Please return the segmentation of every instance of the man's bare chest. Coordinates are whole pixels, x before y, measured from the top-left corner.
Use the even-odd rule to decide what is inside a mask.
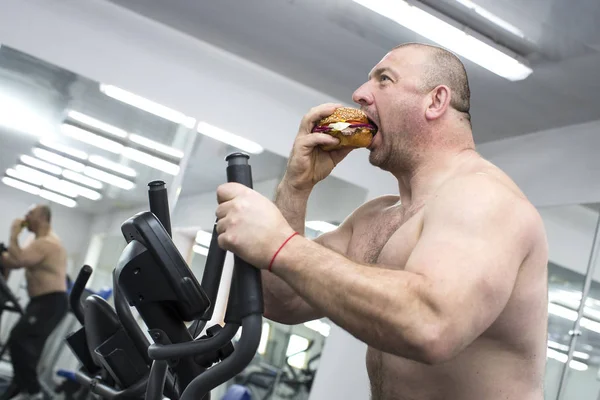
[[[397,269],[403,268],[417,242],[422,230],[423,222],[423,209],[412,213],[407,213],[400,210],[388,210],[373,215],[362,220],[354,226],[353,232],[348,251],[348,256],[355,261],[371,264],[380,264],[385,267]]]

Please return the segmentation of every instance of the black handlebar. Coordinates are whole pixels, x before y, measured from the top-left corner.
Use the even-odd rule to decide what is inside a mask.
[[[209,249],[202,278],[201,285],[207,296],[210,302],[210,306],[200,320],[208,321],[212,318],[217,298],[220,282],[222,275],[224,263],[226,256],[226,251],[219,247],[218,242],[218,235],[216,231],[216,222],[214,225]]]
[[[80,371],[75,371],[75,377],[78,383],[87,388],[89,388],[91,392],[97,394],[103,398],[109,400],[131,399],[138,398],[144,394],[148,382],[147,379],[143,379],[137,383],[126,389],[118,391],[104,384]]]
[[[155,343],[148,348],[148,353],[151,358],[155,360],[164,360],[186,356],[212,352],[222,347],[232,339],[239,329],[239,325],[233,324],[226,324],[220,332],[210,339],[197,340],[193,342],[170,344],[165,346]]]
[[[238,256],[234,256],[235,261],[234,270],[225,320],[226,324],[223,330],[229,327],[242,325],[242,334],[233,354],[194,379],[182,393],[181,400],[190,400],[198,398],[209,392],[214,388],[230,379],[242,371],[252,360],[255,355],[260,341],[262,330],[262,316],[264,308],[260,270],[253,267]],[[225,158],[228,163],[227,172],[227,182],[236,182],[252,188],[252,179],[251,168],[248,162],[249,156],[243,153],[233,153]],[[209,343],[217,339],[218,335],[206,341]],[[213,232],[213,240],[217,236]]]
[[[172,236],[170,217],[167,192],[165,182],[161,181],[153,181],[148,184],[149,207],[150,211],[154,214],[161,223],[167,232],[169,236]]]
[[[84,292],[87,283],[93,271],[93,269],[88,265],[84,265],[80,271],[74,283],[69,296],[70,305],[73,312],[79,322],[83,325],[84,321],[83,307],[82,305],[81,298]]]
[[[209,392],[214,388],[230,379],[244,370],[254,357],[260,341],[262,329],[262,316],[258,314],[254,314],[244,318],[242,328],[242,334],[235,350],[232,355],[220,363],[214,366],[194,379],[183,392],[180,400],[192,400],[200,398],[199,396]]]
[[[254,314],[263,314],[264,310],[262,291],[262,283],[260,270],[255,268],[239,257],[235,255],[235,267],[229,300],[230,308],[228,305],[225,321],[241,324],[244,317]],[[248,163],[249,155],[242,153],[232,153],[225,158],[228,163],[227,170],[227,178],[228,182],[236,182],[246,186],[252,189],[252,177],[251,168]]]

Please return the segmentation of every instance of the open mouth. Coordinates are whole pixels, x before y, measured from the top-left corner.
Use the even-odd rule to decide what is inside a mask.
[[[368,118],[369,124],[373,126],[375,129],[373,131],[373,135],[374,137],[377,133],[379,129],[378,125],[372,120],[373,119]]]

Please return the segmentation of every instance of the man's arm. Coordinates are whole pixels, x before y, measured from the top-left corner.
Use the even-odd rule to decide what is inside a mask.
[[[477,176],[448,184],[427,207],[422,235],[406,264],[399,269],[375,268],[352,262],[343,256],[302,238],[291,240],[279,254],[272,271],[287,282],[310,304],[343,328],[367,344],[386,352],[426,363],[436,363],[452,358],[488,328],[503,310],[510,297],[519,269],[529,250],[536,221],[530,205],[487,177]]]
[[[7,264],[10,269],[21,268],[26,268],[37,265],[43,261],[47,252],[48,243],[42,239],[35,239],[28,246],[21,248],[18,243],[16,237],[11,237],[10,245],[7,250],[8,258],[3,258],[3,263]]]
[[[262,271],[263,293],[265,308],[265,317],[285,324],[295,324],[315,319],[321,318],[323,315],[304,300],[284,281],[275,275],[266,271]],[[306,209],[310,191],[297,191],[283,182],[279,185],[275,199],[275,203],[292,228],[298,233],[303,234],[305,230]],[[350,223],[348,219],[335,230],[319,236],[315,241],[321,245],[340,253],[345,254],[351,235]]]
[[[12,257],[8,251],[6,251],[1,254],[2,260],[2,266],[3,266],[5,270],[5,274],[4,275],[6,279],[8,276],[8,270],[13,269],[18,269],[23,267]]]

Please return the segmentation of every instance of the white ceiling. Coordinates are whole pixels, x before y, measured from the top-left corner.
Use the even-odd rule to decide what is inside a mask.
[[[197,1],[193,0],[110,0],[115,3],[209,43],[217,46],[344,101],[349,101],[353,90],[362,83],[371,67],[393,46],[402,42],[426,40],[385,18],[371,12],[349,0],[308,0],[298,1],[246,0]],[[600,87],[600,8],[600,2],[593,0],[577,1],[577,7],[567,0],[503,1],[479,0],[475,2],[521,29],[526,35],[525,41],[502,33],[485,20],[478,18],[454,0],[426,0],[428,4],[523,54],[534,67],[534,73],[525,81],[511,83],[465,60],[471,83],[473,123],[476,140],[480,143],[547,129],[600,119],[600,99],[596,94]]]

